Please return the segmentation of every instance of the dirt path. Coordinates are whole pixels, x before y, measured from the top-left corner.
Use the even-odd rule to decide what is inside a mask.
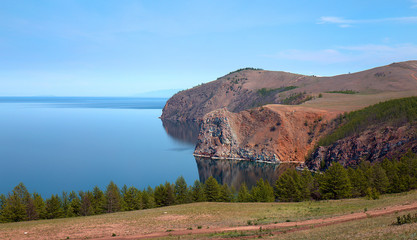
[[[411,77],[415,79],[416,81],[417,79],[417,75],[416,77],[417,72],[413,71],[412,70],[413,74],[412,72]]]
[[[370,217],[375,217],[395,213],[397,212],[417,209],[417,202],[416,202],[405,205],[401,205],[389,207],[383,209],[379,209],[366,212],[355,213],[332,217],[292,222],[286,222],[274,224],[261,225],[253,226],[254,225],[245,226],[227,227],[207,229],[182,230],[177,230],[169,232],[157,232],[148,234],[119,237],[103,238],[98,238],[102,240],[125,240],[142,239],[172,236],[177,236],[195,234],[207,234],[220,232],[241,231],[258,231],[261,226],[263,230],[267,230],[292,227],[299,227],[296,229],[292,229],[288,232],[300,231],[314,227],[320,227],[351,221],[363,219]]]

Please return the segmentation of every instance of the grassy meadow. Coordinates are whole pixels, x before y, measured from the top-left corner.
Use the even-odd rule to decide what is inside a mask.
[[[209,202],[187,204],[151,209],[127,212],[122,212],[84,217],[79,217],[0,224],[0,239],[82,239],[117,236],[125,236],[159,232],[165,232],[200,228],[204,229],[211,228],[253,225],[303,220],[327,217],[382,208],[389,206],[409,204],[417,201],[417,190],[404,193],[383,195],[377,200],[368,200],[364,198],[320,201],[312,201],[293,203],[207,203]],[[303,239],[309,231],[315,238],[333,238],[337,235],[356,234],[355,231],[367,233],[378,232],[378,229],[405,229],[400,234],[406,234],[411,231],[417,232],[417,224],[411,224],[396,226],[387,226],[394,221],[397,215],[393,215],[361,220],[281,235],[273,235],[277,237]],[[196,235],[192,237],[205,238],[218,238],[223,236],[212,235]],[[230,236],[230,232],[223,237]]]

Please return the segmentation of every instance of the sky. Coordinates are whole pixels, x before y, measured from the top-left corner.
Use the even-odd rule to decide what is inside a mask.
[[[309,0],[297,1],[261,0],[257,1],[211,0],[174,1],[82,0],[35,0],[0,0],[0,96],[136,96],[142,93],[173,89],[187,89],[204,82],[209,82],[239,68],[252,67],[310,75],[327,76],[359,71],[395,62],[417,59],[417,0],[366,0],[339,1]]]

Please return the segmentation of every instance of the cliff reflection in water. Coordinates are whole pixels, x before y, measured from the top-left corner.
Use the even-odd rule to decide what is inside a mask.
[[[199,132],[199,123],[194,121],[178,121],[166,120],[162,119],[163,126],[168,135],[177,140],[187,143],[195,145],[197,141]]]
[[[289,168],[295,168],[297,165],[286,163],[282,164],[278,164],[261,162],[245,161],[223,160],[214,160],[209,158],[195,157],[199,173],[200,182],[204,182],[208,177],[213,176],[219,183],[223,184],[225,183],[238,189],[243,181],[250,188],[261,178],[268,180],[270,184],[273,184],[284,171]]]

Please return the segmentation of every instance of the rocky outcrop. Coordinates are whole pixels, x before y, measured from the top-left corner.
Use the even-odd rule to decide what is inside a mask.
[[[393,127],[389,126],[385,127],[373,127],[363,132],[359,135],[347,137],[337,141],[333,144],[329,146],[320,146],[314,151],[310,159],[306,160],[306,165],[311,169],[318,170],[323,162],[327,167],[333,162],[338,162],[345,166],[354,166],[365,160],[372,161],[380,161],[386,158],[394,158],[402,155],[411,150],[417,153],[417,126],[407,123],[402,126]]]
[[[326,133],[326,127],[328,122],[335,114],[320,110],[310,109],[294,106],[271,105],[247,110],[237,113],[233,113],[224,108],[211,112],[205,116],[202,122],[198,139],[194,154],[201,157],[208,157],[214,159],[226,159],[277,162],[304,162],[305,156],[307,152],[321,135]]]

